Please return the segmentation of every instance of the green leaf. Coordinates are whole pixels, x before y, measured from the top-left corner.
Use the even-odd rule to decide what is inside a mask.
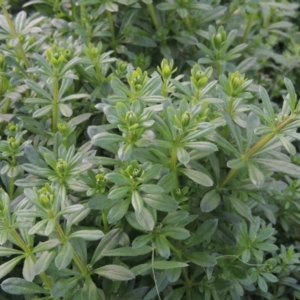
[[[177,157],[179,161],[183,164],[187,164],[190,160],[190,156],[188,152],[182,147],[177,147],[176,150]]]
[[[171,227],[166,227],[162,229],[161,233],[166,236],[168,236],[176,240],[182,240],[186,239],[191,236],[190,235],[189,231],[183,228],[170,226]]]
[[[34,268],[35,274],[37,275],[47,270],[50,265],[54,260],[56,256],[56,251],[46,251],[44,252],[43,252],[36,262]]]
[[[103,257],[103,253],[108,250],[110,250],[116,247],[119,243],[121,239],[123,234],[121,230],[119,229],[114,229],[104,236],[98,245],[95,251],[91,261],[91,264],[94,265],[95,263],[96,262]]]
[[[139,186],[139,190],[145,193],[154,194],[160,194],[164,193],[164,189],[161,187],[157,185],[151,184],[142,184],[140,185]]]
[[[143,199],[139,193],[138,191],[134,190],[132,193],[131,202],[133,207],[136,212],[137,213],[141,213],[141,211],[142,211],[144,207],[144,203]]]
[[[161,3],[157,5],[156,4],[156,8],[159,10],[165,11],[168,10],[172,10],[177,9],[178,6],[175,4],[165,3]]]
[[[295,90],[295,89],[292,83],[288,78],[284,78],[284,82],[286,87],[288,91],[289,96],[288,100],[291,111],[292,112],[294,111],[296,104],[297,100],[297,96]]]
[[[64,297],[67,293],[73,289],[74,289],[78,282],[79,278],[80,277],[71,277],[73,278],[62,279],[58,280],[54,285],[51,292],[52,296],[55,297],[59,298],[60,297]]]
[[[152,216],[148,210],[144,207],[143,208],[140,213],[137,213],[136,211],[135,215],[138,222],[144,229],[149,231],[153,230],[154,226],[155,226],[155,222]]]
[[[201,185],[206,186],[212,186],[213,184],[213,182],[211,178],[207,175],[199,171],[188,169],[179,168],[178,171],[185,175],[191,179],[195,182]]]
[[[162,257],[166,259],[168,259],[169,258],[171,253],[170,250],[168,243],[168,242],[164,236],[160,234],[155,236],[155,245],[157,253]]]
[[[196,232],[196,233],[193,237],[193,238],[189,244],[189,246],[191,246],[202,243],[204,241],[208,241],[215,232],[217,228],[218,224],[218,219],[210,219],[205,221],[199,226],[199,227]]]
[[[10,294],[19,295],[28,295],[32,294],[32,295],[41,293],[44,294],[49,294],[46,290],[35,283],[26,281],[26,280],[19,278],[8,278],[1,283],[1,286],[2,290]]]
[[[69,242],[66,242],[61,248],[57,255],[55,259],[55,264],[58,269],[63,269],[67,267],[71,262],[73,258],[74,252],[74,250],[72,246]]]
[[[124,141],[124,139],[123,137],[118,135],[105,132],[101,132],[92,137],[91,143],[94,145],[99,146],[99,147],[117,143]]]
[[[248,165],[249,176],[253,184],[258,188],[259,188],[264,184],[265,178],[264,174],[258,169],[255,165],[248,161],[247,165]]]
[[[74,238],[81,238],[88,241],[95,241],[101,239],[104,235],[102,231],[98,230],[94,230],[90,229],[92,230],[80,230],[75,232],[68,236],[69,239]]]
[[[262,101],[263,101],[263,106],[266,111],[267,114],[272,125],[273,124],[274,124],[275,117],[273,107],[268,94],[266,90],[261,86],[260,85],[259,92],[260,96]]]
[[[153,266],[154,269],[162,270],[166,270],[176,268],[181,268],[186,267],[189,265],[187,264],[182,262],[172,261],[154,261]]]
[[[254,219],[253,219],[250,207],[241,200],[238,199],[232,196],[229,197],[230,201],[235,209],[236,209],[239,214],[245,217],[252,223],[254,222]]]
[[[47,105],[39,109],[35,110],[32,116],[35,118],[38,118],[47,114],[52,110],[52,103],[51,105]]]
[[[146,246],[147,245],[138,248],[128,247],[124,247],[111,250],[108,250],[103,253],[103,256],[124,256],[126,257],[144,255],[152,251],[152,249],[150,246]]]
[[[208,212],[212,211],[218,207],[221,201],[221,198],[219,193],[214,189],[205,194],[201,201],[200,206],[201,210],[204,212]]]
[[[188,253],[183,253],[185,257],[189,259],[193,263],[202,267],[212,267],[216,265],[217,263],[216,259],[208,254],[209,253],[201,252],[190,252]]]
[[[110,199],[123,199],[130,190],[131,190],[129,186],[124,186],[126,187],[121,187],[114,189],[109,192],[108,197]]]
[[[147,194],[143,196],[143,198],[144,202],[148,205],[159,211],[169,212],[176,211],[178,207],[178,203],[171,197],[167,195],[157,195]]]
[[[23,255],[14,258],[8,261],[1,265],[0,266],[0,278],[3,278],[5,276],[14,269],[15,266],[23,259],[24,259],[24,257]]]
[[[1,245],[0,250],[0,256],[6,256],[21,254],[19,255],[25,254],[22,251],[11,248],[2,247]]]
[[[132,272],[132,271],[121,266],[115,265],[106,265],[106,266],[98,268],[92,271],[92,273],[97,274],[103,277],[110,279],[110,280],[127,281],[131,280],[135,278],[135,276]]]
[[[126,178],[120,174],[113,172],[105,175],[105,179],[116,184],[120,186],[130,184],[130,181]]]
[[[108,216],[107,214],[107,219],[110,224],[116,223],[117,222],[124,217],[128,210],[130,203],[130,199],[129,199],[122,201],[113,206],[109,211]]]
[[[34,263],[33,258],[31,256],[27,256],[24,261],[24,263],[22,273],[25,280],[32,282],[35,276]]]
[[[176,183],[176,176],[174,172],[171,172],[161,177],[162,178],[158,181],[157,185],[162,187],[166,193],[170,193],[176,186],[175,181]]]
[[[45,91],[40,85],[35,82],[31,80],[25,80],[25,84],[33,91],[37,93],[39,95],[44,96],[42,97],[52,101],[52,96]]]

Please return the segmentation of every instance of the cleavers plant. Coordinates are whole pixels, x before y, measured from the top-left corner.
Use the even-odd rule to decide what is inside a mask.
[[[35,0],[25,2],[22,12],[15,8],[23,1],[0,1],[1,10],[0,21],[0,117],[0,299],[32,299],[159,300],[239,300],[260,299],[277,300],[300,299],[299,207],[300,178],[299,139],[300,115],[299,88],[296,82],[299,57],[299,32],[295,21],[297,3],[269,1],[221,1],[171,0],[165,1],[139,0],[67,0],[63,1]]]

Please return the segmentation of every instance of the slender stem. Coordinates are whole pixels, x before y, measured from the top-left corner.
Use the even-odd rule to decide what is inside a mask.
[[[96,72],[97,76],[97,78],[100,85],[103,81],[103,77],[101,71],[97,62],[94,63]]]
[[[222,72],[221,68],[221,64],[220,61],[218,61],[216,62],[217,74],[218,79],[219,78]]]
[[[59,0],[55,0],[53,7],[53,11],[56,12],[58,11],[59,7]]]
[[[108,228],[108,223],[106,215],[103,211],[102,213],[102,221],[103,225],[104,233],[107,233],[109,231]]]
[[[82,261],[78,254],[74,251],[73,260],[77,267],[80,271],[83,276],[89,276],[88,274],[88,270],[86,269],[85,265]],[[58,222],[56,222],[55,228],[60,239],[62,243],[64,243],[68,242],[68,238],[65,234],[63,230]]]
[[[85,22],[84,21],[85,12],[85,8],[84,5],[80,5],[80,18],[81,24],[83,27]]]
[[[168,97],[168,93],[167,88],[168,83],[167,80],[165,80],[163,81],[162,92],[162,96],[164,97]]]
[[[26,67],[27,68],[29,68],[29,62],[24,51],[22,44],[20,40],[17,32],[13,21],[10,16],[4,4],[2,4],[1,7],[5,17],[10,29],[13,36],[15,38],[18,40],[18,48],[20,56],[21,56]]]
[[[273,132],[264,136],[246,152],[242,157],[244,160],[248,160],[250,158],[262,148],[271,140],[275,137],[277,133],[281,131],[282,129],[293,121],[294,121],[295,117],[294,115],[290,115],[290,116],[278,125],[276,127]],[[231,169],[223,181],[220,185],[220,187],[224,187],[231,179],[237,172],[240,169]]]
[[[229,115],[231,116],[234,102],[235,99],[232,97],[230,97],[228,104],[228,110],[227,110]]]
[[[59,90],[59,84],[58,79],[56,79],[53,85],[53,99],[52,116],[52,132],[55,133],[57,132],[58,114]]]
[[[116,40],[115,35],[114,24],[111,12],[107,10],[106,12],[109,23],[109,26],[112,37],[112,48],[114,49],[116,45]]]
[[[13,199],[14,190],[15,176],[14,176],[10,178],[9,183],[9,196],[11,201],[13,200],[12,197]],[[12,156],[11,166],[14,167],[17,165],[16,158],[16,156]]]
[[[155,11],[155,9],[152,3],[148,4],[147,3],[147,8],[153,23],[157,31],[159,29],[159,25],[157,17]]]
[[[243,42],[246,42],[248,38],[248,36],[250,32],[252,25],[252,23],[254,18],[254,14],[250,14],[246,27],[243,38]]]
[[[177,154],[176,147],[174,146],[171,151],[170,167],[170,168],[172,171],[176,171],[177,159]]]

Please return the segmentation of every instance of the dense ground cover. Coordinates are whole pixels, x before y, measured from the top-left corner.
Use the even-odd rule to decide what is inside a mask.
[[[290,1],[209,1],[177,0],[173,1],[131,0],[106,1],[100,0],[60,0],[2,1],[0,20],[0,175],[2,188],[0,192],[0,299],[20,299],[179,300],[300,299],[299,269],[300,179],[299,135],[300,117],[298,70],[300,49],[299,30],[299,3]]]

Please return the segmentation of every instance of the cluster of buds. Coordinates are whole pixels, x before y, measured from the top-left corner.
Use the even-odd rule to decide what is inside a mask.
[[[145,54],[144,53],[140,53],[140,54],[136,56],[133,63],[135,67],[139,67],[143,69],[147,69],[150,65],[151,61],[151,57],[149,56],[145,56]]]
[[[49,62],[54,68],[58,68],[64,65],[70,58],[72,54],[70,50],[62,47],[58,47],[57,45],[53,45],[50,49],[47,49],[46,54],[46,56]]]
[[[117,60],[116,65],[116,72],[118,77],[121,77],[126,70],[127,68],[127,64],[128,66],[127,62],[121,60]]]
[[[143,176],[145,172],[142,167],[141,164],[140,166],[136,160],[133,160],[129,166],[127,166],[125,170],[122,170],[120,171],[122,175],[128,178],[132,181],[136,183],[136,182],[141,183],[142,181],[142,176]]]
[[[148,80],[148,74],[146,71],[142,72],[143,71],[139,68],[138,68],[132,72],[133,73],[127,75],[127,80],[129,84],[133,91],[137,92],[141,90]]]
[[[64,178],[66,174],[68,167],[68,163],[62,159],[60,159],[62,158],[58,159],[56,166],[56,170],[58,175],[62,178]]]
[[[247,81],[244,74],[240,74],[237,70],[237,72],[231,73],[229,73],[229,82],[231,94],[232,95],[229,95],[234,97],[241,93],[245,91],[246,87],[244,85],[245,82]]]
[[[6,127],[4,131],[6,135],[6,136],[10,137],[14,137],[20,140],[21,140],[22,136],[23,123],[21,122],[16,123],[12,122],[9,122]]]
[[[100,54],[101,56],[103,46],[101,42],[99,42],[96,47],[91,43],[89,43],[87,47],[84,48],[84,53],[93,61],[98,61]]]
[[[135,129],[140,125],[138,124],[137,123],[138,119],[136,115],[133,111],[129,111],[126,113],[125,120],[127,124],[130,129]],[[132,127],[133,126],[135,127]]]
[[[189,126],[191,119],[191,113],[189,112],[184,112],[181,116],[180,120],[182,128],[185,128]]]
[[[153,37],[153,39],[159,42],[165,41],[167,38],[169,34],[169,30],[167,28],[161,27],[156,31],[156,33]]]
[[[103,194],[105,192],[107,184],[107,182],[105,178],[103,173],[99,173],[95,175],[95,177],[97,188],[97,193]]]
[[[172,59],[169,63],[165,58],[162,60],[161,67],[157,67],[158,71],[161,75],[164,81],[168,81],[171,77],[172,74],[177,71],[177,68],[174,68],[173,70],[174,62]]]
[[[223,26],[220,26],[217,33],[213,34],[211,41],[212,45],[215,50],[220,51],[225,43],[226,43],[227,38],[227,34]]]
[[[20,144],[20,140],[19,139],[15,139],[15,137],[9,137],[7,140],[9,149],[14,152],[15,151],[19,148]]]
[[[49,210],[53,207],[52,206],[54,199],[54,193],[49,184],[50,183],[46,183],[44,187],[40,189],[38,195],[39,193],[39,202],[42,206],[44,208],[47,210]]]
[[[199,90],[204,86],[207,84],[208,80],[211,75],[211,69],[209,68],[204,71],[203,72],[198,64],[195,64],[192,69],[191,71],[191,75],[193,76],[190,77],[191,81],[197,90]]]

